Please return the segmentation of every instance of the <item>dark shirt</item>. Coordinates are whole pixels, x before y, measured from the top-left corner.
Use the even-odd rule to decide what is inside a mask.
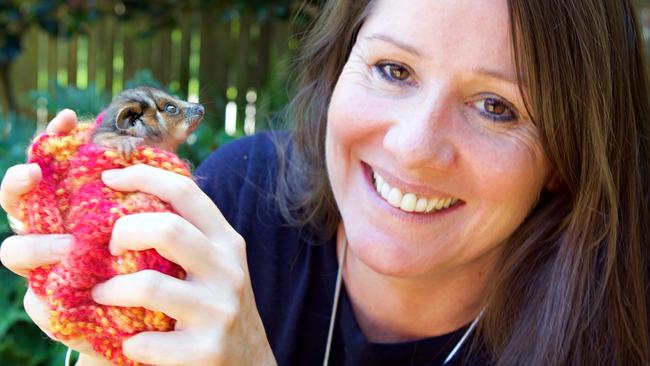
[[[279,365],[322,365],[331,315],[338,263],[336,258],[335,237],[319,242],[316,234],[308,229],[289,226],[279,213],[271,197],[276,182],[277,164],[276,148],[269,133],[261,133],[226,144],[211,155],[199,166],[195,174],[199,185],[217,205],[227,220],[246,241],[248,265],[257,306],[270,344]],[[467,326],[449,334],[416,341],[386,344],[373,343],[367,340],[358,325],[344,287],[341,294],[329,365],[440,365],[465,332]],[[487,364],[480,357],[468,361],[464,356],[462,349],[450,364],[477,365]]]

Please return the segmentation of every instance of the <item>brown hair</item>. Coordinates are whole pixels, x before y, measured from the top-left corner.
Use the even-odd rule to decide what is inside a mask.
[[[510,24],[521,87],[530,113],[539,129],[543,146],[561,184],[551,192],[543,191],[537,206],[507,242],[479,329],[479,339],[498,365],[634,365],[650,364],[648,313],[650,210],[650,112],[647,81],[639,26],[631,0],[509,0]],[[281,147],[281,168],[277,190],[278,204],[289,222],[301,226],[312,225],[327,239],[334,234],[340,218],[329,184],[324,159],[327,108],[336,82],[353,46],[357,32],[372,8],[374,0],[333,0],[327,2],[321,15],[303,41],[302,55],[299,61],[299,91],[289,109],[294,126],[292,149],[286,157]]]
[[[648,251],[650,228],[649,195],[650,181],[650,127],[647,78],[643,55],[641,35],[632,3],[626,0],[557,0],[553,1],[511,0],[509,4],[516,65],[528,82],[527,102],[539,131],[547,156],[563,184],[559,192],[548,193],[507,244],[500,274],[492,292],[482,326],[483,336],[503,365],[650,365],[648,330]]]

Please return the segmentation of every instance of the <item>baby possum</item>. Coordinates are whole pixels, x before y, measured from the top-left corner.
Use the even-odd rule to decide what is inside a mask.
[[[107,147],[114,148],[126,158],[130,158],[138,146],[143,145],[160,148],[170,151],[175,151],[176,147],[186,139],[197,127],[204,115],[205,110],[201,104],[184,101],[175,98],[158,89],[147,87],[137,87],[137,88],[125,90],[114,98],[107,110],[103,121],[97,128],[92,137],[92,142]]]

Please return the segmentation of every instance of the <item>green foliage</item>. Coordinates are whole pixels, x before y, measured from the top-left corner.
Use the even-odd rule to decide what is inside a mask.
[[[95,116],[103,110],[111,101],[111,96],[105,91],[97,87],[94,83],[90,83],[87,87],[82,89],[70,86],[64,86],[53,80],[49,83],[55,85],[52,91],[34,90],[28,93],[28,99],[27,104],[36,106],[41,105],[46,106],[49,115],[54,115],[59,111],[65,108],[72,109],[80,116],[86,117]],[[149,70],[142,70],[137,72],[133,79],[126,82],[126,88],[132,88],[137,86],[146,85],[165,90],[161,83],[154,78]]]
[[[139,70],[135,75],[133,79],[126,82],[125,89],[129,89],[134,88],[138,86],[148,86],[160,89],[165,90],[161,82],[155,79],[155,78],[150,70],[145,69],[143,70]],[[166,91],[169,92],[169,90]]]
[[[50,340],[32,322],[23,310],[22,301],[26,288],[25,280],[8,271],[5,267],[0,267],[0,315],[0,363],[4,366],[36,366],[63,365],[65,353],[65,347]]]
[[[110,0],[80,1],[56,0],[1,0],[0,5],[0,62],[14,60],[22,50],[22,37],[30,27],[37,26],[55,36],[68,37],[74,34],[86,33],[89,25],[107,16],[113,16],[123,20],[139,19],[148,23],[149,33],[154,33],[157,29],[171,27],[178,25],[182,16],[191,12],[199,12],[211,10],[219,11],[225,20],[244,14],[253,14],[261,20],[272,18],[290,18],[298,9],[304,9],[299,5],[304,2],[300,0],[152,0],[148,1],[134,0],[124,0],[120,1]],[[314,2],[320,4],[320,0]]]
[[[11,166],[24,161],[27,145],[34,133],[35,129],[35,123],[15,114],[11,114],[7,117],[3,117],[0,110],[0,176],[4,176],[5,171]],[[4,239],[9,231],[9,227],[4,214],[0,218],[0,239]],[[0,214],[5,212],[0,208]],[[0,328],[3,326],[0,321]]]
[[[54,115],[59,111],[65,108],[75,110],[79,116],[93,116],[100,112],[104,107],[110,103],[111,97],[104,91],[99,89],[92,82],[86,89],[79,89],[75,87],[69,87],[63,86],[58,83],[53,84],[55,85],[52,92],[35,90],[29,93],[29,105],[46,105],[49,114]]]

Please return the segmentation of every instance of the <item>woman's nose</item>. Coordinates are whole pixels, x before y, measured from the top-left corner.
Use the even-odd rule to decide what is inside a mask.
[[[403,169],[417,169],[426,168],[440,170],[448,170],[454,163],[458,154],[457,150],[456,137],[453,130],[454,126],[453,111],[447,103],[441,103],[427,108],[412,108],[411,111],[400,115],[390,127],[383,140],[384,148],[391,152],[396,160],[401,164]]]

